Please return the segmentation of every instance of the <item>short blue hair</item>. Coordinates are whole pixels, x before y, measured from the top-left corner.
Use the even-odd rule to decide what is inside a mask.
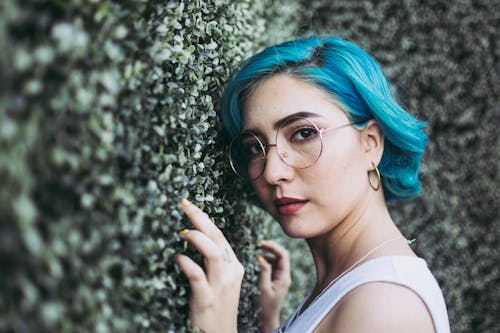
[[[376,61],[366,52],[356,45],[337,37],[328,37],[322,38],[314,36],[269,47],[244,62],[228,85],[221,103],[221,115],[224,126],[231,137],[237,136],[242,127],[242,111],[245,99],[256,85],[263,80],[278,73],[285,73],[313,84],[328,93],[347,114],[353,123],[366,122],[371,119],[376,120],[385,136],[383,156],[378,167],[382,176],[382,183],[386,201],[414,198],[420,191],[418,172],[427,137],[423,131],[425,123],[418,120],[402,108],[396,101],[393,89]]]

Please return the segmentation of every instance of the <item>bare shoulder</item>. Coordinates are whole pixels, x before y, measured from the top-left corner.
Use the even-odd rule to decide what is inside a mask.
[[[433,333],[434,329],[431,316],[421,298],[411,290],[403,286],[391,283],[381,282],[375,282],[363,285],[349,292],[330,312],[316,329],[315,333],[349,332],[353,333],[362,332],[382,332],[386,333],[397,332]]]

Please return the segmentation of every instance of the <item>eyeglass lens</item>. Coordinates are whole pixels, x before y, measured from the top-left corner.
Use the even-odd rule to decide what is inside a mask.
[[[322,148],[322,142],[320,130],[312,121],[306,118],[298,117],[287,119],[287,120],[281,124],[276,134],[276,147],[280,158],[287,164],[295,168],[301,169],[310,167],[315,163],[321,154]],[[252,180],[257,178],[263,173],[266,163],[267,156],[270,147],[263,142],[263,140],[253,133],[245,132],[232,140],[229,149],[229,156],[232,169],[239,175],[244,178]]]

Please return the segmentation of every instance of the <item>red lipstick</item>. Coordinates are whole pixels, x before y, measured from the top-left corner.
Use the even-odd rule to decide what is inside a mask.
[[[293,215],[297,212],[304,206],[308,203],[308,200],[293,198],[287,197],[284,197],[273,200],[273,202],[277,208],[279,213],[282,215]]]

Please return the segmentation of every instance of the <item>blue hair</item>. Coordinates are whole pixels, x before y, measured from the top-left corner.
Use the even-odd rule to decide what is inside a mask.
[[[425,122],[421,122],[407,112],[396,102],[392,88],[377,62],[366,52],[354,44],[337,37],[309,37],[269,47],[247,60],[228,84],[221,105],[221,115],[223,123],[230,136],[235,137],[242,129],[242,110],[245,98],[260,81],[278,73],[285,73],[313,84],[330,94],[347,114],[353,123],[357,123],[375,119],[385,135],[383,156],[378,167],[382,176],[382,183],[386,201],[415,197],[420,191],[418,172],[427,137],[424,133]]]

